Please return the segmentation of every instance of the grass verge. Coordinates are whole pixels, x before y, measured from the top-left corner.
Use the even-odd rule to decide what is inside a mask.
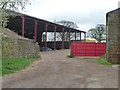
[[[103,56],[101,57],[97,60],[98,65],[99,64],[100,64],[108,66],[112,66],[112,63],[111,63],[107,61],[105,56]]]
[[[38,55],[33,55],[31,56],[23,57],[9,58],[3,58],[2,61],[2,71],[1,75],[3,76],[7,74],[14,73],[18,71],[23,69],[29,65],[34,61],[39,58],[41,57]]]

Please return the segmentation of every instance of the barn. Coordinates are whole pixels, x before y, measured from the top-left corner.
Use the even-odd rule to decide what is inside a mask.
[[[66,49],[70,48],[70,45],[72,41],[82,41],[82,33],[84,38],[83,40],[85,40],[86,36],[86,32],[81,30],[71,28],[67,27],[51,22],[50,22],[46,20],[41,19],[27,15],[21,13],[17,13],[12,11],[7,12],[9,13],[9,18],[10,16],[7,28],[10,28],[8,29],[12,30],[17,33],[23,37],[30,38],[28,39],[32,39],[35,41],[33,42],[38,42],[38,43],[41,49],[41,47],[48,47],[52,49]],[[48,32],[51,32],[55,34],[53,34],[54,40],[52,41],[48,41]],[[60,33],[61,32],[62,34],[62,39],[61,41],[57,41],[56,38],[56,33]],[[65,41],[64,37],[64,33],[66,32],[69,34],[67,34],[69,38],[69,40]],[[74,33],[74,40],[71,40],[70,38],[70,34],[73,33]],[[44,39],[43,41],[43,33],[45,34]],[[79,39],[77,39],[77,35],[79,34]]]

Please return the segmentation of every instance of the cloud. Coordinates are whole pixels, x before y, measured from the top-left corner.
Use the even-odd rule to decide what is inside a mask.
[[[33,0],[31,5],[27,6],[26,11],[28,11],[24,13],[43,19],[45,19],[50,21],[54,21],[54,19],[59,20],[67,20],[75,22],[80,25],[83,26],[90,25],[88,26],[87,26],[86,31],[87,31],[89,27],[94,26],[99,23],[101,23],[105,24],[105,21],[106,13],[112,10],[117,8],[118,6],[118,1],[120,0],[103,0],[105,1],[101,0]],[[85,30],[85,27],[81,27],[84,28]]]

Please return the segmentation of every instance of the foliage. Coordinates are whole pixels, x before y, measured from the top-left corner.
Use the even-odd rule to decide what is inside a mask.
[[[13,11],[19,11],[19,7],[20,8],[23,10],[24,10],[26,5],[27,4],[31,1],[29,0],[2,0],[0,3],[0,8],[5,9],[9,9]]]
[[[77,24],[71,21],[61,20],[62,21],[57,21],[56,23],[70,28],[75,28],[73,29],[78,28]]]
[[[106,60],[106,56],[104,56],[100,57],[97,61],[97,63],[104,65],[111,66],[112,66],[112,63],[111,63]]]
[[[24,10],[26,5],[27,4],[31,1],[29,0],[3,0],[1,1],[0,2],[0,26],[5,27],[7,24],[8,20],[8,16],[9,16],[7,11],[5,10],[8,9],[14,11],[20,12],[19,11],[21,7],[21,10]]]
[[[90,35],[88,36],[95,39],[99,42],[100,42],[104,40],[106,40],[106,32],[105,25],[101,24],[97,24],[99,25],[96,25],[96,27],[89,30],[88,32]]]
[[[18,71],[25,68],[27,66],[31,64],[35,59],[40,58],[40,56],[35,54],[34,55],[26,57],[16,57],[12,58],[14,57],[10,58],[6,58],[8,57],[3,58],[2,63],[2,75],[4,75],[17,72]]]
[[[0,26],[4,27],[7,25],[8,19],[8,15],[5,10],[0,8]],[[0,27],[0,28],[1,28],[2,27]]]

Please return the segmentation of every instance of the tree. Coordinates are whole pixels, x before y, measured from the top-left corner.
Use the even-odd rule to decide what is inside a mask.
[[[77,24],[71,21],[61,20],[63,21],[57,21],[56,23],[70,28],[74,28],[74,29],[78,28]],[[69,40],[68,33],[69,32],[64,32],[64,40],[67,41]],[[62,40],[62,33],[61,31],[58,35],[57,33],[57,39]],[[74,34],[72,33],[70,33],[70,39],[73,39],[74,38]]]
[[[106,40],[106,29],[104,24],[97,24],[95,28],[93,28],[88,31],[89,35],[89,37],[96,39],[99,43],[100,42],[104,40]]]
[[[20,8],[22,10],[24,10],[26,5],[27,4],[29,3],[30,5],[30,0],[4,0],[0,1],[0,26],[5,27],[7,24],[8,20],[8,16],[9,16],[6,9],[8,9],[14,11],[19,12]]]
[[[63,21],[57,21],[57,25],[58,24],[71,28],[75,28],[73,29],[78,28],[77,24],[71,21],[61,20]]]

